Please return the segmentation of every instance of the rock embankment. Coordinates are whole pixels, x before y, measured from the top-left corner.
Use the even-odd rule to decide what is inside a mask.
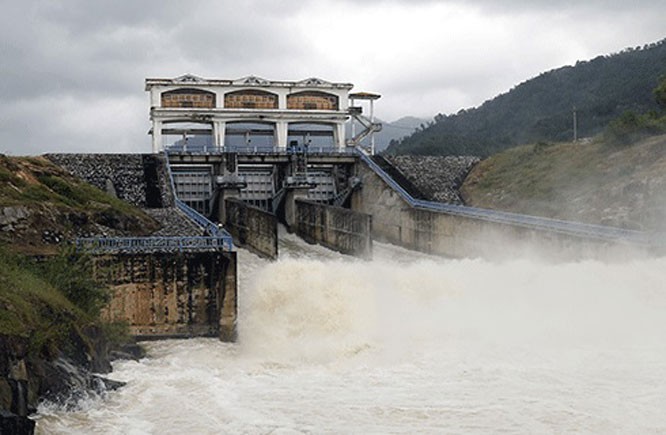
[[[73,175],[118,198],[137,206],[160,223],[160,228],[149,235],[160,237],[182,237],[202,235],[202,229],[175,207],[174,198],[164,160],[159,156],[144,154],[47,154],[47,158]]]
[[[161,224],[161,228],[157,231],[151,234],[151,236],[160,237],[180,237],[199,236],[204,235],[204,230],[186,216],[178,209],[174,207],[169,208],[155,209],[144,209],[145,212]]]
[[[446,203],[463,205],[464,201],[459,190],[468,173],[480,161],[479,157],[467,156],[404,156],[387,156],[388,160],[412,183],[417,187],[428,200]]]
[[[32,434],[36,423],[28,416],[36,411],[39,401],[46,400],[65,406],[73,406],[81,399],[92,393],[102,395],[123,385],[122,382],[110,380],[98,375],[111,372],[110,362],[114,357],[126,359],[137,359],[143,356],[143,350],[132,344],[113,350],[104,333],[98,327],[90,326],[82,330],[71,329],[67,344],[57,356],[44,354],[31,349],[31,342],[27,337],[0,335],[0,434]]]
[[[158,208],[173,206],[173,197],[170,187],[170,183],[166,174],[164,160],[157,156],[144,154],[48,154],[44,156],[57,165],[63,168],[73,175],[106,192],[136,206],[146,208]]]

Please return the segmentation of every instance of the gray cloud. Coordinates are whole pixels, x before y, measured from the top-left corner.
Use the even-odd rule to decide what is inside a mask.
[[[477,0],[472,2],[384,0],[249,1],[211,0],[186,3],[174,0],[120,1],[103,0],[17,1],[3,1],[0,18],[0,153],[33,154],[49,151],[148,151],[148,102],[142,86],[145,77],[173,77],[187,72],[207,77],[235,78],[251,74],[277,79],[295,80],[312,76],[358,84],[356,88],[383,93],[377,109],[381,118],[392,119],[405,115],[432,116],[438,112],[449,113],[475,105],[546,69],[663,38],[664,6],[655,1],[626,2],[593,0],[588,2],[506,1]]]

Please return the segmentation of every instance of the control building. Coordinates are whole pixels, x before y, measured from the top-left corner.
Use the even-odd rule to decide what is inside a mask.
[[[150,116],[152,123],[152,149],[154,153],[162,151],[166,147],[174,146],[186,152],[188,145],[212,152],[228,151],[234,149],[272,148],[276,151],[286,150],[288,144],[296,142],[303,145],[313,144],[313,140],[325,143],[326,148],[333,152],[343,150],[349,146],[357,146],[366,137],[379,130],[382,125],[374,123],[373,102],[380,95],[367,93],[350,94],[353,85],[348,83],[331,83],[314,77],[300,81],[271,81],[252,76],[235,80],[207,79],[188,74],[172,79],[146,78],[146,91],[150,92]],[[370,100],[370,118],[364,117],[359,107],[349,107],[349,100]],[[345,138],[345,124],[349,119],[360,124],[362,128],[358,134],[354,131],[351,138]],[[179,139],[173,143],[168,143],[167,137]]]

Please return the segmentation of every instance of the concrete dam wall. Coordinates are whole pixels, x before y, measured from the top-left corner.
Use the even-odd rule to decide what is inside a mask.
[[[296,233],[305,240],[311,243],[316,243],[342,253],[368,259],[372,258],[372,216],[352,210],[320,204],[298,198],[295,202],[296,208]]]
[[[237,199],[225,199],[226,214],[225,228],[230,232],[234,239],[234,243],[247,248],[258,255],[264,257],[272,259],[277,259],[278,253],[278,221],[275,215],[266,211],[243,202]]]
[[[423,252],[457,258],[471,257],[502,258],[537,254],[559,258],[601,258],[622,255],[627,251],[644,252],[645,246],[621,239],[603,238],[588,234],[559,231],[557,225],[521,225],[517,219],[494,220],[416,207],[409,203],[404,196],[392,187],[367,164],[360,164],[358,170],[364,187],[354,194],[352,201],[352,209],[373,215],[372,238]]]
[[[95,278],[109,285],[112,295],[111,303],[104,309],[103,317],[110,321],[126,321],[132,334],[141,338],[164,338],[202,336],[214,336],[229,340],[235,336],[236,284],[236,266],[235,253],[199,252],[195,253],[164,253],[103,255],[94,257]]]
[[[166,162],[161,155],[123,154],[51,154],[46,157],[79,178],[123,200],[141,208],[161,225],[159,229],[141,239],[118,241],[124,247],[113,251],[92,252],[96,278],[110,286],[112,299],[104,314],[108,320],[123,321],[129,324],[131,333],[142,338],[186,337],[193,336],[216,336],[229,341],[235,339],[236,305],[236,252],[205,246],[200,239],[207,234],[206,230],[177,207]],[[189,241],[201,244],[201,248],[183,248]],[[142,244],[152,245],[151,250],[146,251]],[[110,239],[112,245],[117,241]]]

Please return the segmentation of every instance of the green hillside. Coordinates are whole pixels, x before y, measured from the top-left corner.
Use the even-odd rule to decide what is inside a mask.
[[[523,83],[476,108],[462,110],[453,115],[436,115],[434,123],[390,146],[386,152],[393,154],[442,155],[474,155],[484,157],[516,145],[541,141],[565,141],[573,138],[573,110],[575,106],[578,123],[578,137],[590,137],[602,131],[610,121],[629,111],[643,113],[658,109],[653,90],[666,73],[666,39],[640,48],[627,49],[617,54],[597,57],[591,60],[549,71]]]
[[[648,137],[632,143],[620,145],[601,134],[593,140],[582,143],[537,144],[514,147],[483,160],[470,172],[461,189],[463,197],[468,205],[560,219],[570,220],[642,230],[662,232],[666,230],[666,135]]]

